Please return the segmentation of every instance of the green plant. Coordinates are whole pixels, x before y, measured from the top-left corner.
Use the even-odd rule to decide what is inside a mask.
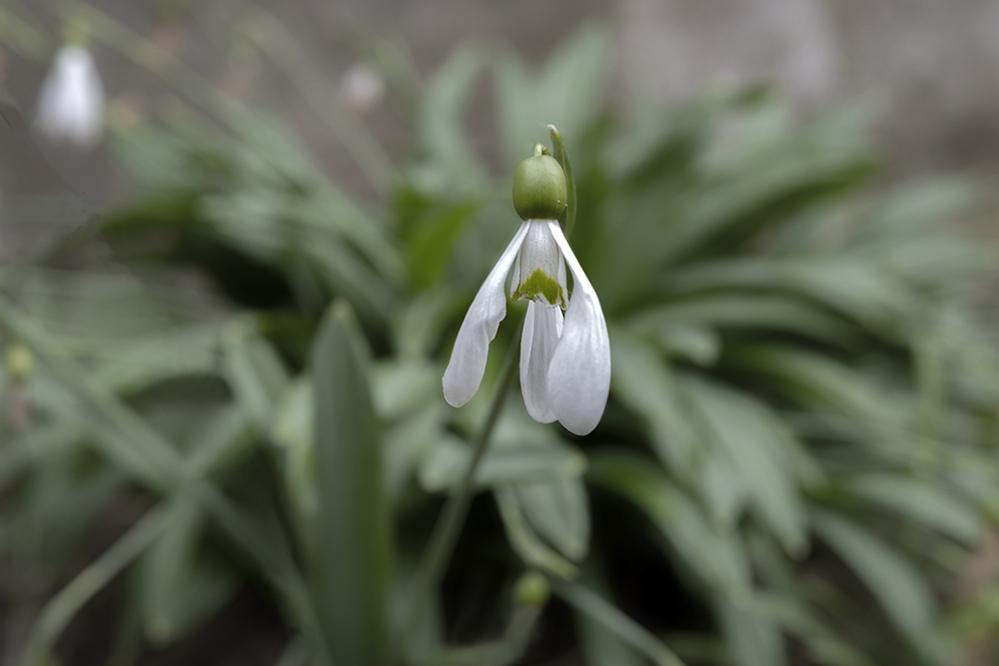
[[[103,236],[133,273],[104,264],[79,272],[24,266],[1,276],[0,331],[32,352],[38,368],[3,385],[3,395],[26,394],[32,423],[5,423],[0,478],[13,489],[2,519],[4,545],[52,580],[103,506],[135,494],[148,509],[128,532],[47,603],[35,628],[25,663],[44,663],[67,621],[96,591],[126,569],[139,622],[123,630],[117,655],[129,660],[139,639],[166,644],[195,629],[233,596],[241,576],[263,579],[296,633],[281,663],[512,663],[534,644],[578,645],[587,664],[699,663],[778,666],[795,657],[814,664],[941,663],[953,649],[938,619],[941,592],[958,576],[996,508],[996,362],[965,295],[979,252],[938,225],[969,200],[962,183],[927,182],[885,195],[871,189],[876,163],[854,113],[839,111],[796,127],[784,105],[765,90],[713,92],[679,107],[631,113],[605,105],[606,36],[586,28],[533,73],[507,53],[492,65],[505,164],[494,178],[463,131],[469,98],[486,65],[479,50],[459,50],[425,84],[412,115],[413,154],[393,172],[387,198],[366,206],[324,175],[280,120],[229,99],[217,116],[224,133],[182,107],[162,120],[118,129],[114,149],[142,186],[142,198],[103,219]],[[464,309],[517,223],[508,195],[513,170],[550,122],[560,126],[571,154],[577,202],[572,243],[605,308],[612,346],[612,394],[601,425],[583,440],[530,420],[519,401],[501,402],[509,383],[499,361],[518,338],[513,326],[501,326],[479,395],[459,411],[444,404],[439,381]],[[421,574],[429,534],[445,497],[456,492],[479,436],[490,440],[470,487],[480,491],[465,527],[445,577]],[[423,579],[434,593],[419,622],[411,622],[413,590]],[[94,39],[132,43],[98,19]],[[567,615],[576,624],[567,641],[548,631]],[[193,274],[211,287],[188,286]]]

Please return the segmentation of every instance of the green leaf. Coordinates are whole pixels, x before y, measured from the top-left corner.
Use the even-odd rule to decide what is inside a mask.
[[[538,568],[561,578],[570,579],[579,575],[576,566],[544,542],[529,525],[515,493],[509,488],[500,488],[494,493],[509,543],[512,548],[527,565]]]
[[[939,487],[937,482],[907,477],[899,474],[865,473],[845,479],[842,484],[845,490],[868,501],[884,506],[912,519],[928,528],[947,534],[969,546],[977,543],[982,534],[983,521],[979,511]]]
[[[506,164],[512,169],[527,155],[537,139],[537,131],[551,123],[574,135],[582,135],[596,119],[607,82],[610,60],[608,56],[609,38],[607,31],[596,26],[586,26],[558,45],[542,70],[536,74],[527,72],[521,62],[511,55],[496,60],[496,83]]]
[[[669,327],[682,326],[706,326],[731,329],[758,329],[791,333],[842,346],[849,346],[857,336],[842,320],[800,300],[780,296],[748,294],[726,295],[701,295],[649,309],[631,318],[627,325],[637,332],[652,336]]]
[[[475,83],[484,63],[484,53],[476,47],[467,46],[457,49],[435,73],[429,82],[417,120],[417,134],[423,151],[428,157],[420,177],[425,189],[436,191],[478,191],[485,187],[487,180],[480,162],[463,130],[466,110]]]
[[[747,345],[726,356],[726,361],[734,367],[759,374],[786,396],[789,401],[816,414],[835,414],[846,417],[853,432],[869,438],[879,453],[908,460],[914,456],[906,426],[906,414],[900,396],[874,381],[868,376],[826,356],[810,351],[772,345]]]
[[[712,447],[716,454],[727,457],[731,463],[730,469],[739,475],[733,482],[744,486],[759,517],[783,544],[788,553],[801,554],[807,545],[805,530],[805,511],[797,490],[795,478],[789,474],[792,470],[781,464],[784,448],[796,446],[793,434],[764,405],[719,384],[685,376],[682,386],[692,408],[694,418],[702,429],[702,439]]]
[[[650,658],[658,666],[684,666],[682,661],[664,644],[652,634],[613,605],[580,584],[553,580],[553,588],[556,594],[561,597],[580,612],[584,613],[623,640]]]
[[[138,573],[139,597],[145,620],[145,636],[154,643],[162,645],[172,642],[210,617],[237,591],[237,581],[232,571],[221,566],[213,567],[196,552],[203,528],[203,517],[198,508],[189,498],[181,496],[170,502],[167,507],[169,525],[143,556]]]
[[[289,380],[287,372],[272,346],[266,341],[245,328],[249,322],[235,323],[226,331],[222,339],[223,356],[225,373],[238,403],[253,423],[264,433],[269,432],[279,400],[288,386]]]
[[[581,479],[570,477],[541,483],[516,484],[513,489],[528,520],[537,531],[563,555],[575,562],[584,558],[589,548],[590,520],[588,499]]]
[[[645,458],[633,454],[600,452],[590,456],[589,480],[617,492],[645,513],[675,551],[684,567],[695,573],[701,583],[718,594],[737,599],[749,591],[749,564],[735,533],[717,530],[695,503],[682,492]]]
[[[653,346],[621,329],[614,327],[611,332],[611,350],[613,371],[611,381],[613,395],[645,421],[648,427],[653,448],[662,461],[678,476],[691,474],[698,455],[696,447],[696,436],[683,416],[686,410],[680,399],[669,369]]]
[[[327,314],[316,339],[312,355],[315,408],[315,438],[318,481],[320,561],[312,563],[320,618],[333,660],[339,664],[386,664],[389,659],[387,612],[390,560],[390,515],[384,498],[379,446],[370,394],[368,353],[347,306],[336,303]]]
[[[938,637],[934,625],[935,604],[932,591],[918,571],[889,546],[864,529],[845,519],[825,511],[814,511],[811,522],[817,533],[850,567],[876,598],[889,618],[903,635],[927,658],[939,651]]]
[[[428,401],[440,395],[441,381],[439,368],[422,358],[410,360],[378,363],[372,367],[372,389],[374,404],[377,414],[386,419],[396,419],[425,407]]]
[[[457,239],[479,208],[470,202],[444,208],[436,207],[427,210],[413,222],[414,231],[409,243],[408,256],[410,284],[414,290],[424,290],[439,283],[445,274]]]
[[[26,666],[43,666],[51,663],[55,642],[78,611],[100,590],[148,548],[169,524],[169,512],[158,506],[147,514],[122,537],[48,601],[42,610],[26,644],[23,662]]]
[[[580,452],[565,444],[539,441],[535,443],[491,447],[485,454],[476,473],[476,483],[480,486],[516,486],[556,480],[578,478],[586,470],[586,459]],[[422,461],[419,471],[420,485],[429,492],[440,492],[453,487],[460,480],[468,466],[471,454],[470,449],[455,436],[443,436]]]
[[[779,627],[764,613],[756,606],[755,601],[751,596],[737,601],[719,601],[715,608],[732,662],[738,666],[781,666],[788,663],[787,657]]]
[[[645,666],[644,653],[636,649],[630,642],[623,639],[615,632],[608,629],[605,624],[596,620],[589,614],[576,609],[573,617],[585,663],[589,666]],[[591,559],[584,570],[584,582],[594,593],[604,597],[608,596],[607,588],[601,576],[600,569]]]
[[[854,646],[844,637],[836,634],[818,614],[803,603],[789,595],[758,595],[756,600],[758,612],[764,613],[778,622],[790,633],[804,644],[810,657],[818,663],[834,666],[875,666],[873,661]]]

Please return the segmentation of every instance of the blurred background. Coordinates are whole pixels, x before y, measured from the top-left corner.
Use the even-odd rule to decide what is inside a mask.
[[[15,664],[641,664],[751,666],[997,663],[999,620],[999,231],[999,0],[684,0],[263,2],[162,0],[71,3],[0,0],[0,341],[5,357],[0,407],[0,662]],[[512,172],[557,124],[572,162],[578,198],[572,244],[601,297],[612,340],[614,379],[602,425],[584,439],[528,419],[518,395],[509,396],[476,479],[469,519],[440,578],[422,574],[436,517],[455,493],[498,384],[503,353],[519,344],[514,320],[500,326],[481,395],[460,411],[442,404],[439,380],[468,302],[517,226],[509,195]],[[80,44],[102,81],[100,121],[83,142],[46,128],[42,91],[66,43]],[[422,622],[407,608],[423,598]]]

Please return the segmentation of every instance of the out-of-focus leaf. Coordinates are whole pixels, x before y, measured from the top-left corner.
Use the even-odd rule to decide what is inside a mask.
[[[981,537],[982,517],[979,512],[959,499],[941,489],[936,483],[895,474],[875,473],[871,472],[851,477],[842,484],[844,489],[857,496],[890,509],[910,518],[933,530],[937,530],[969,545],[973,545]]]
[[[248,333],[240,324],[233,324],[223,336],[224,364],[227,377],[238,403],[262,432],[269,432],[276,407],[289,382],[288,373],[271,345],[259,337]]]
[[[803,295],[854,318],[860,324],[876,332],[890,332],[904,319],[918,300],[911,286],[900,280],[898,275],[869,259],[839,254],[834,256],[755,258],[733,258],[722,261],[706,261],[672,272],[661,280],[659,289],[671,294],[687,294],[709,289],[725,288],[746,289],[779,289]]]
[[[429,354],[447,323],[446,319],[453,306],[453,295],[447,287],[426,291],[416,295],[404,306],[400,315],[394,322],[393,335],[395,347],[403,358],[415,357],[421,358]]]
[[[589,614],[576,610],[573,618],[576,626],[585,663],[589,666],[641,666],[645,663],[642,653],[614,632],[606,628],[604,624],[595,620]],[[585,567],[583,581],[594,593],[604,597],[608,596],[607,589],[600,575],[599,569],[591,562]]]
[[[753,597],[748,596],[735,601],[721,601],[716,603],[715,610],[718,617],[732,663],[738,666],[780,666],[788,663],[787,657],[779,627],[757,607]]]
[[[315,407],[315,439],[318,482],[320,560],[312,563],[316,596],[328,647],[335,663],[382,664],[390,660],[387,638],[387,599],[391,553],[390,538],[390,517],[383,492],[379,446],[374,433],[375,423],[369,387],[370,370],[366,350],[346,305],[336,303],[329,311],[316,338],[312,360]]]
[[[143,556],[138,576],[139,594],[145,618],[144,627],[146,637],[157,645],[171,642],[202,622],[219,609],[237,591],[237,581],[230,570],[220,567],[209,567],[205,561],[197,558],[196,548],[201,535],[203,519],[197,506],[184,496],[172,500],[167,510],[170,512],[169,525]]]
[[[782,448],[781,441],[794,443],[794,435],[761,404],[720,385],[687,377],[681,384],[694,412],[694,417],[703,427],[702,440],[711,444],[718,454],[728,457],[732,463],[731,469],[737,472],[763,522],[773,531],[789,553],[800,553],[806,546],[804,507],[798,495],[795,478],[788,473],[794,471],[781,464]]]
[[[734,598],[747,593],[749,586],[749,565],[734,533],[722,533],[715,530],[693,501],[688,498],[646,459],[632,454],[601,452],[590,457],[589,479],[620,494],[638,507],[657,527],[666,541],[673,546],[682,566],[695,573],[703,584],[721,594]]]
[[[401,498],[406,485],[419,467],[422,460],[431,455],[436,446],[448,446],[452,436],[445,432],[447,406],[443,401],[430,404],[400,419],[387,430],[383,437],[384,469],[386,491],[391,502],[396,503]],[[447,485],[452,485],[455,480],[451,480]]]
[[[414,229],[408,252],[410,283],[415,290],[425,289],[438,283],[446,271],[457,238],[478,208],[474,204],[466,203],[450,207],[445,210],[434,208],[427,211],[413,222]]]
[[[548,482],[519,484],[512,487],[528,520],[537,531],[562,554],[571,560],[578,561],[586,555],[589,546],[590,520],[588,499],[582,481],[577,477],[570,477]]]
[[[292,510],[292,518],[299,541],[307,558],[319,558],[318,527],[319,506],[315,435],[315,403],[313,383],[310,376],[301,376],[294,381],[284,395],[275,416],[271,438],[282,450],[284,490]]]
[[[567,444],[538,442],[518,445],[491,447],[483,457],[476,475],[476,483],[483,486],[535,484],[548,481],[578,478],[586,470],[586,458]],[[471,451],[457,437],[443,437],[420,465],[419,473],[421,485],[430,492],[439,492],[450,488],[461,479],[470,459]]]
[[[657,638],[610,603],[578,583],[556,581],[553,586],[557,594],[581,612],[586,614],[648,657],[658,666],[683,666],[683,662],[665,645]]]
[[[372,392],[375,409],[380,416],[387,419],[398,418],[424,406],[430,397],[440,395],[441,382],[438,368],[421,359],[414,359],[402,362],[375,364],[372,370]]]
[[[803,642],[810,657],[818,663],[830,666],[875,666],[873,661],[835,632],[813,612],[803,604],[788,596],[768,595],[759,595],[756,600],[758,610],[778,622],[789,632]]]
[[[470,46],[457,49],[436,73],[429,83],[417,121],[417,135],[428,158],[421,168],[420,177],[422,188],[432,192],[469,190],[475,191],[484,187],[486,180],[479,160],[470,148],[471,144],[462,130],[464,126],[464,113],[475,82],[484,62],[484,53]]]
[[[856,337],[841,319],[824,312],[799,300],[770,296],[741,294],[703,296],[671,303],[644,311],[629,320],[629,327],[648,335],[658,335],[662,330],[677,326],[709,326],[732,329],[758,329],[792,333],[838,345],[847,345]]]
[[[816,353],[771,345],[746,345],[725,359],[734,366],[754,372],[772,381],[792,401],[807,409],[830,412],[848,417],[851,427],[871,438],[881,452],[896,456],[910,456],[904,413],[898,396],[873,382],[870,377]]]
[[[933,595],[926,582],[910,563],[872,534],[843,518],[825,511],[814,511],[811,521],[817,533],[850,567],[869,589],[898,630],[927,658],[939,650],[938,638],[933,624],[934,604]]]
[[[876,243],[896,243],[900,240],[907,241],[924,231],[931,224],[943,219],[968,206],[974,199],[974,192],[967,182],[951,178],[942,178],[905,185],[899,191],[891,193],[887,200],[874,208],[863,224],[859,225],[851,241],[852,245],[870,245]]]
[[[715,364],[720,354],[722,342],[717,332],[708,326],[669,323],[665,323],[647,332],[665,352],[669,356],[687,360],[703,367],[709,367]]]
[[[529,565],[566,579],[574,578],[578,573],[576,566],[547,544],[537,535],[528,523],[515,493],[509,488],[500,488],[494,493],[509,542],[514,551]]]
[[[27,666],[43,666],[50,663],[54,658],[51,653],[59,636],[81,607],[146,549],[162,532],[169,524],[167,511],[154,509],[97,559],[81,572],[45,605],[27,641],[23,662]]]
[[[512,56],[503,57],[496,62],[497,97],[501,111],[500,118],[507,164],[512,168],[530,153],[530,148],[537,140],[538,129],[554,123],[562,132],[578,135],[583,133],[595,119],[600,99],[606,85],[609,60],[607,56],[608,38],[606,31],[594,26],[588,26],[562,44],[550,58],[545,68],[536,76],[526,71],[521,63]]]
[[[678,475],[690,474],[697,456],[695,435],[683,415],[685,408],[676,390],[670,371],[653,347],[623,330],[613,329],[611,336],[611,352],[614,371],[611,378],[613,394],[648,423],[651,438],[656,454]]]
[[[214,325],[180,330],[172,329],[163,334],[140,338],[131,345],[117,345],[114,354],[109,354],[107,362],[97,369],[97,377],[120,392],[127,393],[145,388],[155,383],[187,374],[207,373],[215,369],[215,354],[219,341],[219,331]]]

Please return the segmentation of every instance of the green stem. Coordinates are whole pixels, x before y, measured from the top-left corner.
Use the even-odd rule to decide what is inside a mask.
[[[155,541],[169,524],[169,513],[161,506],[153,509],[146,516],[94,562],[88,566],[46,604],[41,613],[28,642],[23,661],[23,666],[34,666],[51,663],[51,652],[55,642],[70,621],[82,606]]]
[[[412,639],[426,613],[426,608],[433,591],[438,585],[451,560],[456,543],[470,506],[474,494],[476,473],[487,447],[517,370],[520,344],[520,330],[524,324],[522,320],[513,342],[507,352],[498,385],[487,418],[474,442],[471,460],[457,488],[449,498],[434,527],[429,543],[420,564],[406,622],[404,635]]]

